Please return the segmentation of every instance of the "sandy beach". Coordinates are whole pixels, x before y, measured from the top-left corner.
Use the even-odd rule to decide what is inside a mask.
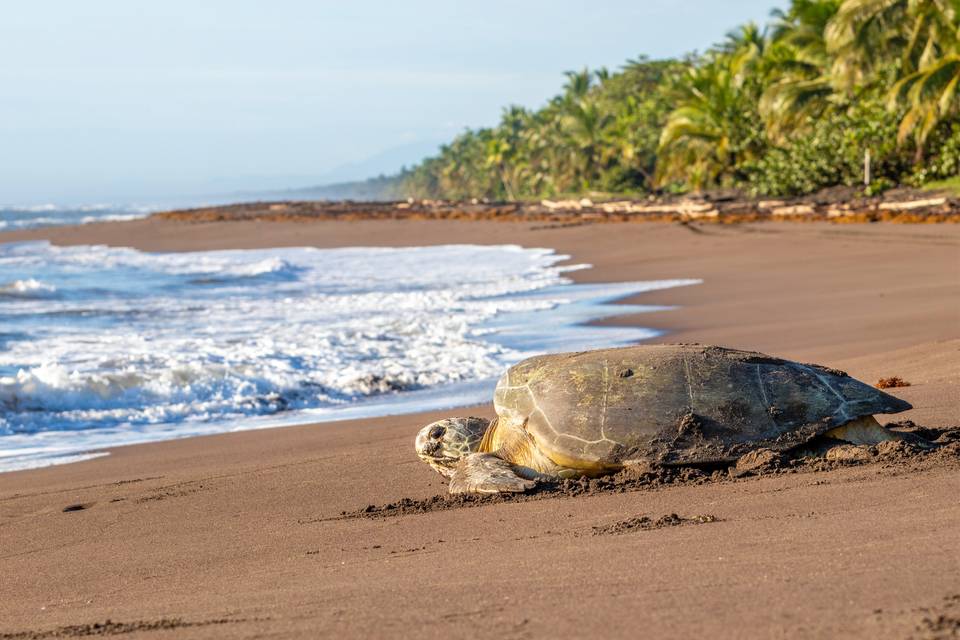
[[[555,497],[382,517],[340,517],[367,507],[445,494],[445,483],[413,454],[413,436],[428,421],[457,411],[244,432],[125,447],[85,462],[0,475],[0,638],[35,638],[114,634],[150,638],[477,637],[810,637],[932,638],[960,632],[960,459],[869,463],[826,470],[677,484],[621,493]],[[700,277],[704,284],[644,294],[627,302],[674,306],[669,310],[613,319],[665,331],[656,341],[721,344],[836,367],[868,383],[898,375],[912,386],[890,390],[916,408],[889,418],[934,428],[960,426],[960,225],[758,223],[734,225],[612,224],[568,226],[484,221],[217,222],[193,223],[149,219],[2,233],[0,242],[47,239],[56,244],[106,244],[155,251],[276,247],[406,246],[454,243],[507,244],[551,248],[593,268],[570,274],[580,283]],[[673,513],[685,522],[606,535],[604,526],[646,515],[654,522]],[[483,405],[466,412],[490,417],[493,407]]]

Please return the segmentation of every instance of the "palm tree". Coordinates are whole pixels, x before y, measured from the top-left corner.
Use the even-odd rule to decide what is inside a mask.
[[[958,85],[960,81],[960,2],[928,0],[924,2],[913,2],[909,8],[912,21],[910,38],[903,56],[903,67],[908,73],[895,84],[889,93],[889,107],[894,108],[901,104],[908,107],[898,130],[898,141],[902,142],[912,135],[917,147],[917,161],[921,159],[927,139],[939,123],[959,110]]]
[[[864,84],[892,60],[896,59],[906,46],[905,30],[908,5],[914,0],[844,0],[836,14],[825,27],[824,36],[828,51],[832,57],[831,78],[838,89],[848,92],[858,85]]]
[[[657,183],[684,182],[698,190],[713,184],[731,181],[738,165],[756,156],[761,146],[756,127],[756,104],[763,85],[762,61],[768,40],[761,30],[751,23],[728,35],[725,42],[682,75],[675,89],[680,106],[670,113],[661,135],[658,148]]]
[[[584,99],[570,106],[563,120],[563,128],[567,138],[567,150],[570,155],[569,164],[573,173],[572,178],[577,189],[588,190],[594,182],[599,172],[599,156],[603,138],[603,130],[613,119],[612,115],[603,111],[595,100]]]
[[[530,114],[525,108],[514,105],[503,110],[500,124],[492,133],[486,144],[486,166],[495,171],[504,195],[511,200],[515,200],[520,190],[527,167],[523,152],[525,148],[525,133],[530,127]]]
[[[749,22],[739,28],[727,33],[726,40],[715,49],[716,52],[727,57],[729,69],[734,75],[737,82],[742,84],[756,68],[756,63],[763,55],[767,45],[766,33],[753,22]]]
[[[742,145],[748,135],[744,130],[744,117],[749,117],[748,103],[737,81],[737,74],[730,69],[730,58],[720,55],[701,66],[690,69],[682,79],[679,89],[681,95],[680,106],[670,113],[659,140],[657,167],[657,183],[664,184],[676,181],[685,182],[697,190],[716,183],[750,152]]]
[[[771,45],[768,49],[766,62],[771,71],[770,83],[761,96],[758,107],[766,123],[768,135],[774,140],[782,140],[787,133],[798,129],[829,107],[833,91],[829,74],[831,61],[824,36],[824,30],[839,8],[842,0],[794,0],[788,12],[777,9],[772,12]]]
[[[567,71],[563,73],[567,78],[567,82],[564,86],[564,98],[571,101],[583,99],[589,92],[593,85],[594,76],[587,68],[580,71]]]
[[[957,90],[960,77],[960,4],[957,0],[845,0],[837,14],[828,24],[825,32],[828,49],[835,55],[834,76],[838,87],[848,88],[874,75],[883,64],[898,64],[900,77],[888,93],[889,108],[895,109],[902,105],[907,108],[899,127],[898,139],[901,143],[912,136],[918,149],[916,159],[920,161],[928,137],[940,122],[958,110]]]

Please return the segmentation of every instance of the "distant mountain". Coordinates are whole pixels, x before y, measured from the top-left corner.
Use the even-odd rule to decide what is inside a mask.
[[[265,200],[391,200],[406,197],[400,190],[401,177],[404,169],[418,164],[425,158],[439,152],[440,142],[421,141],[403,145],[386,150],[362,161],[346,164],[317,177],[314,186],[241,192],[236,196]]]
[[[402,173],[398,172],[392,176],[382,175],[364,180],[344,182],[299,189],[294,189],[272,192],[255,194],[259,199],[274,200],[355,200],[376,201],[395,200],[405,198],[406,194],[401,191]]]
[[[418,141],[391,148],[381,152],[361,161],[342,165],[317,177],[315,181],[315,185],[330,185],[362,181],[377,176],[398,174],[404,167],[412,167],[420,163],[424,158],[439,153],[439,147],[446,141]]]

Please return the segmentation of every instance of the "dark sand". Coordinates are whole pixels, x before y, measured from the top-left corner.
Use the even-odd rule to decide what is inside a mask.
[[[122,448],[103,459],[0,476],[0,638],[120,634],[130,637],[315,637],[339,635],[390,637],[691,637],[937,637],[960,628],[960,459],[955,455],[921,456],[750,477],[654,484],[620,493],[605,491],[374,518],[340,518],[341,513],[402,500],[427,501],[446,490],[442,479],[414,457],[411,439],[419,426],[447,412],[222,435]],[[960,226],[848,225],[767,223],[750,225],[613,224],[539,229],[515,222],[174,223],[149,220],[1,234],[0,241],[48,238],[59,243],[105,243],[157,250],[290,246],[405,245],[456,242],[508,243],[552,247],[596,267],[573,274],[580,282],[699,277],[705,284],[639,296],[637,303],[680,305],[674,310],[617,319],[669,330],[662,340],[718,343],[841,368],[870,383],[897,375],[912,385],[889,390],[917,408],[890,418],[938,428],[960,425]],[[489,406],[468,411],[489,416]]]

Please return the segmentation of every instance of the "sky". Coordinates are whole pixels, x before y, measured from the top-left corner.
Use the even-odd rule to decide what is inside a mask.
[[[537,107],[560,90],[565,70],[605,66],[613,70],[638,54],[660,59],[706,48],[744,21],[765,22],[776,0],[590,0],[483,0],[268,0],[32,0],[7,4],[0,20],[0,205],[148,202],[169,197],[302,187],[355,178],[412,163],[465,128],[494,125],[506,104]]]

